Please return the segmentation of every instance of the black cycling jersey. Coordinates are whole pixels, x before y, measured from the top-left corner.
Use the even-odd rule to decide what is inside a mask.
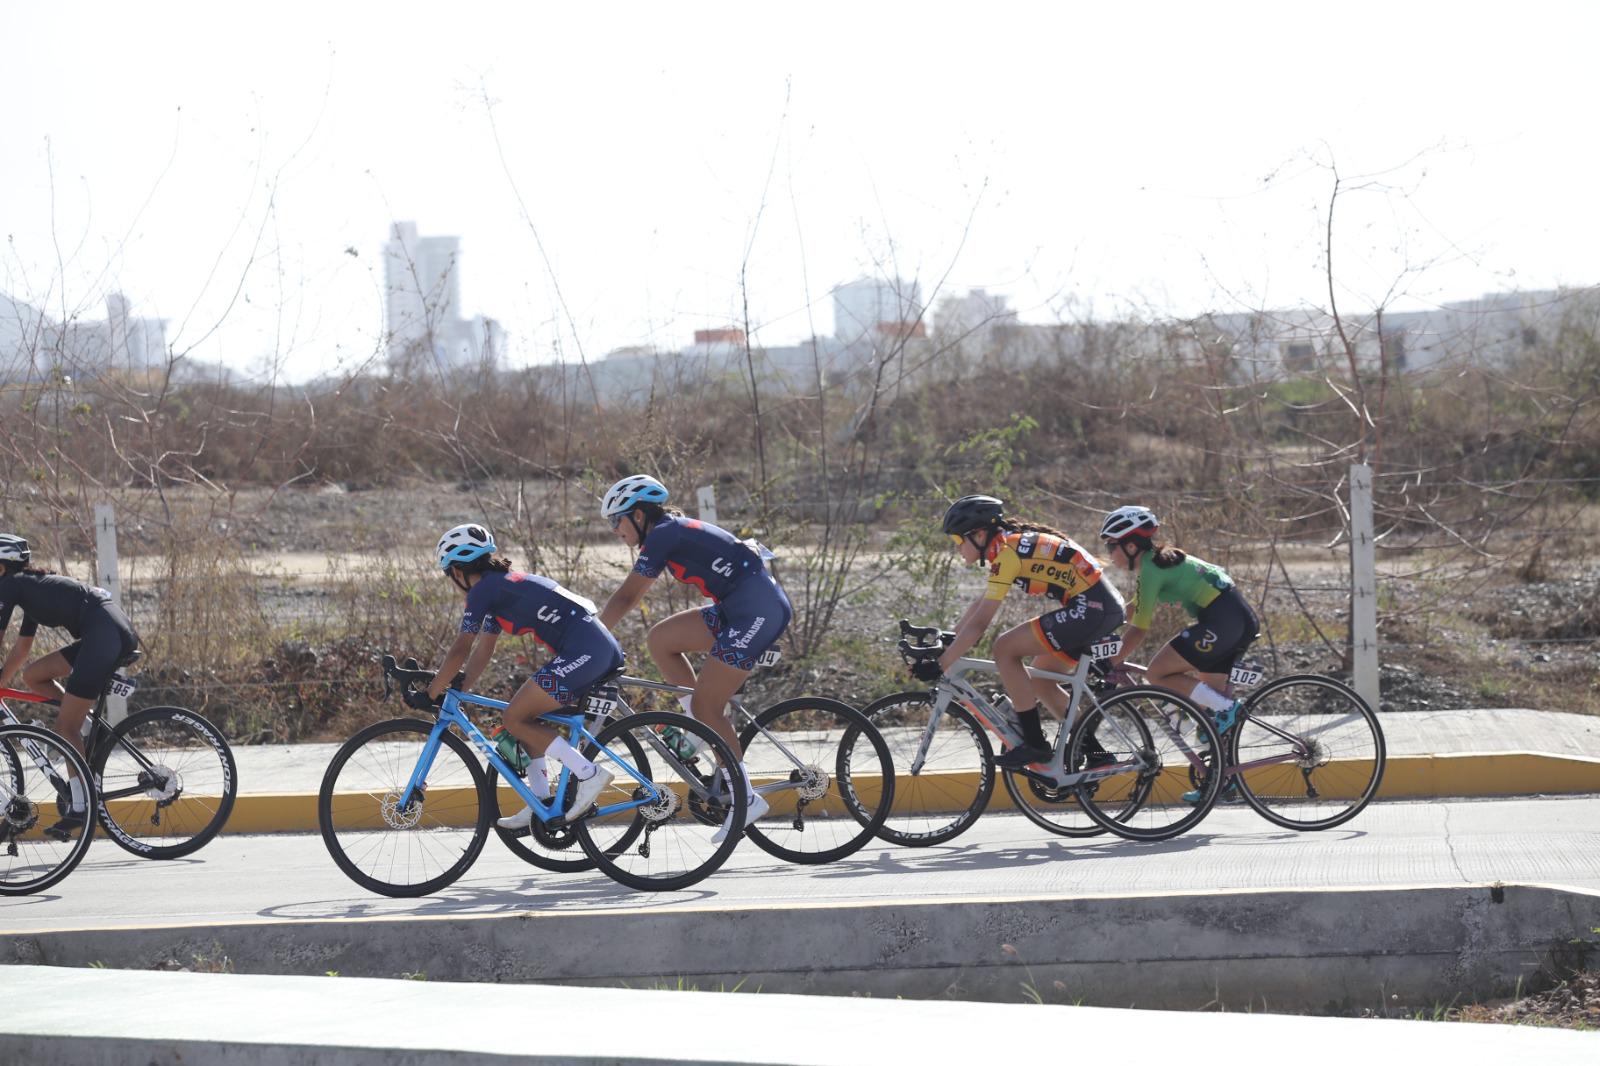
[[[75,638],[82,637],[85,624],[92,611],[110,602],[111,596],[107,591],[61,575],[18,572],[0,577],[0,636],[8,628],[14,608],[20,606],[23,613],[19,636],[32,637],[40,624],[62,628]]]

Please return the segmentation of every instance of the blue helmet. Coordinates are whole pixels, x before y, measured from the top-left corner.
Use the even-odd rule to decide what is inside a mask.
[[[497,548],[492,534],[485,526],[474,524],[463,524],[451,528],[440,538],[437,548],[437,559],[440,570],[445,570],[452,565],[470,562],[493,553]]]
[[[625,514],[641,503],[665,504],[669,497],[668,489],[659,481],[647,475],[636,474],[625,477],[614,484],[603,497],[601,510],[602,516],[609,519]]]

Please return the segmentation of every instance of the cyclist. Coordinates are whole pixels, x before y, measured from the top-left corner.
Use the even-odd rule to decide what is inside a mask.
[[[1148,507],[1128,504],[1107,513],[1099,533],[1113,565],[1137,574],[1131,621],[1124,633],[1122,649],[1110,662],[1116,668],[1143,643],[1158,603],[1180,603],[1193,621],[1159,651],[1146,668],[1145,682],[1185,695],[1210,713],[1220,735],[1233,726],[1240,704],[1222,693],[1234,663],[1260,634],[1257,617],[1226,571],[1172,546],[1154,542],[1160,522]],[[1230,776],[1224,791],[1231,790],[1236,783]],[[1186,797],[1195,802],[1200,797],[1197,790]]]
[[[556,653],[515,692],[504,714],[504,725],[531,756],[526,779],[537,794],[548,789],[544,758],[551,757],[571,770],[578,782],[568,817],[577,818],[587,810],[613,777],[574,748],[550,726],[538,722],[537,717],[578,701],[595,681],[622,666],[625,657],[616,639],[595,617],[595,605],[545,576],[513,570],[508,559],[495,555],[497,548],[491,532],[481,524],[471,523],[454,526],[439,539],[436,553],[438,567],[465,596],[465,609],[459,635],[451,645],[426,693],[437,704],[457,672],[466,668],[462,688],[470,690],[488,665],[501,632],[530,636]],[[497,821],[504,829],[528,828],[535,813],[525,805],[521,811]]]
[[[744,684],[760,655],[777,641],[793,617],[790,602],[765,565],[774,555],[755,541],[741,540],[719,526],[689,518],[667,505],[669,490],[654,477],[635,474],[618,480],[603,496],[601,511],[618,537],[639,553],[632,571],[607,602],[600,615],[601,624],[612,626],[639,604],[655,580],[664,572],[698,589],[713,604],[679,612],[654,625],[647,634],[649,651],[667,683],[694,688],[679,700],[690,716],[712,727],[736,752],[741,750],[738,737],[725,712],[729,699]],[[746,823],[755,821],[769,809],[765,799],[752,790],[748,795]],[[692,652],[710,652],[697,676],[686,655]],[[714,838],[719,843],[733,828],[726,822]]]
[[[1116,629],[1124,620],[1123,600],[1094,557],[1061,532],[1008,515],[1001,500],[987,495],[969,495],[955,501],[946,511],[941,525],[967,564],[988,563],[990,574],[986,592],[970,604],[957,623],[954,640],[936,662],[920,663],[914,671],[919,680],[935,681],[981,640],[1011,587],[1059,602],[1059,606],[1031,621],[1005,631],[994,642],[992,652],[1005,690],[1018,716],[1024,742],[995,758],[997,767],[1013,769],[1048,760],[1053,751],[1042,730],[1039,708],[1044,707],[1058,720],[1065,714],[1069,697],[1059,685],[1029,676],[1024,661],[1040,656],[1057,659],[1070,670],[1093,642]],[[1111,759],[1092,736],[1087,746],[1090,767]]]
[[[82,740],[85,719],[119,665],[139,647],[139,637],[107,591],[30,565],[31,553],[27,540],[14,534],[0,534],[0,637],[7,629],[14,609],[20,606],[23,614],[18,637],[0,667],[0,683],[14,685],[18,677],[31,691],[60,703],[53,729],[82,754],[86,754]],[[60,819],[45,831],[63,841],[87,823],[87,791],[75,775],[70,780],[70,803]],[[31,650],[39,624],[66,629],[73,642],[21,669]]]

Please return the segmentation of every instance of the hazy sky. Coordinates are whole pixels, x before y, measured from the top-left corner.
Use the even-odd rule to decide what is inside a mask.
[[[99,318],[105,291],[121,288],[141,313],[168,318],[174,347],[247,369],[275,354],[296,379],[368,358],[382,330],[380,249],[392,218],[462,238],[462,309],[497,316],[512,334],[516,361],[598,355],[623,344],[683,345],[694,330],[741,319],[741,277],[759,339],[773,345],[833,329],[828,287],[868,272],[916,278],[925,295],[980,286],[1008,294],[1026,321],[1138,310],[1177,313],[1328,302],[1321,254],[1335,165],[1349,187],[1334,216],[1337,295],[1349,307],[1421,307],[1501,289],[1600,283],[1600,138],[1595,137],[1600,6],[1592,3],[948,4],[408,4],[52,3],[0,0],[0,92],[10,125],[0,160],[0,288],[61,318],[64,309]]]

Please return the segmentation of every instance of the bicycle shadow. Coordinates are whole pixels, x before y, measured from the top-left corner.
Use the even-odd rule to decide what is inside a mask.
[[[382,897],[317,900],[279,905],[258,910],[260,917],[306,921],[362,918],[461,917],[508,915],[534,910],[545,911],[624,909],[659,908],[705,902],[717,895],[714,891],[696,888],[669,892],[640,893],[600,875],[551,872],[509,883],[501,877],[488,884],[464,879],[429,896],[406,899]]]
[[[870,860],[845,860],[840,864],[855,862],[857,869],[850,871],[828,869],[819,876],[864,876],[895,872],[915,873],[923,871],[987,870],[1028,866],[1080,859],[1149,855],[1162,856],[1187,853],[1212,844],[1215,836],[1192,832],[1171,840],[1155,842],[1141,842],[1112,838],[1092,838],[1076,844],[1062,840],[1045,840],[998,847],[992,843],[944,845],[915,849],[887,848]]]

